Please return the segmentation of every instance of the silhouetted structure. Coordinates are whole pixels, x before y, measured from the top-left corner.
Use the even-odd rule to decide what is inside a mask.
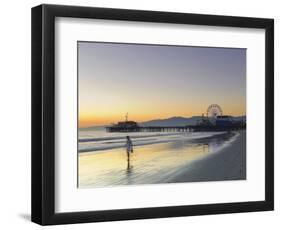
[[[196,125],[176,126],[140,126],[134,121],[127,121],[128,114],[126,114],[126,120],[123,122],[119,122],[114,125],[106,127],[106,132],[190,132],[207,131],[205,132],[212,131],[228,131],[241,130],[246,129],[246,121],[242,120],[236,121],[232,116],[226,115],[222,115],[222,109],[217,104],[213,104],[208,107],[207,117],[202,114],[202,119],[198,120]]]
[[[118,122],[117,124],[110,126],[106,127],[106,130],[109,132],[138,132],[142,131],[139,129],[142,127],[138,126],[137,122],[131,121],[126,121],[124,122]]]

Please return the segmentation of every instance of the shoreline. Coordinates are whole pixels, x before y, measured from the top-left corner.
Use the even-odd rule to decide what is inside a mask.
[[[214,181],[235,180],[246,180],[246,132],[241,132],[237,138],[230,145],[225,147],[221,149],[217,152],[196,160],[187,165],[181,169],[174,172],[167,178],[159,183],[169,183],[192,182]]]
[[[114,186],[135,185],[163,184],[168,183],[198,182],[207,181],[240,180],[246,179],[246,132],[239,132],[241,133],[224,134],[216,136],[199,139],[188,142],[165,143],[141,146],[135,148],[131,158],[130,163],[128,163],[126,153],[124,149],[113,149],[110,151],[98,151],[104,154],[85,154],[79,155],[79,188],[102,187]]]
[[[121,141],[120,144],[113,146],[107,147],[109,146],[87,148],[83,149],[78,149],[78,153],[79,155],[98,154],[107,151],[111,151],[115,149],[123,149],[125,145],[125,141]],[[200,132],[196,133],[192,133],[191,135],[180,137],[184,140],[186,140],[190,141],[190,143],[205,139],[217,137],[225,135],[228,132]],[[169,142],[179,141],[179,139],[164,139],[154,140],[150,139],[152,140],[143,140],[143,142],[139,142],[139,143],[134,142],[134,148],[139,148],[143,146],[165,143],[171,143]],[[145,136],[146,139],[148,137],[177,137],[180,135],[184,135],[181,133],[177,133],[173,134],[157,135]],[[141,137],[137,137],[137,139],[145,138],[144,137],[139,136]],[[126,138],[121,138],[117,138],[120,139],[124,140]],[[132,138],[133,141],[135,141],[135,138]],[[79,142],[82,143],[84,142]]]

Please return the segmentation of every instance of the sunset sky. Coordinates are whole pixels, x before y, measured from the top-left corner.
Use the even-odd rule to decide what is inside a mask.
[[[125,114],[129,112],[129,119],[137,122],[179,116],[188,117],[205,113],[210,104],[220,104],[224,114],[237,116],[246,114],[246,49],[214,48],[210,48],[179,46],[147,45],[89,42],[78,42],[78,78],[79,90],[78,94],[79,100],[79,127],[84,127],[109,124],[124,120]]]

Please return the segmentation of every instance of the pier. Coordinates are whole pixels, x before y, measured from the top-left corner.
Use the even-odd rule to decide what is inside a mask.
[[[157,126],[148,126],[140,127],[142,126],[132,127],[128,127],[112,126],[108,126],[110,127],[106,127],[106,131],[109,132],[190,132],[191,130],[190,126],[175,126],[171,127]]]
[[[209,132],[230,131],[234,131],[246,129],[246,124],[242,124],[238,123],[237,124],[225,125],[224,126],[218,125],[199,125],[179,126],[173,126],[169,127],[161,126],[151,126],[143,127],[139,126],[133,127],[128,127],[112,126],[106,127],[106,131],[109,132]]]
[[[137,122],[133,121],[128,121],[128,112],[125,117],[125,121],[121,121],[116,124],[113,124],[110,126],[105,127],[107,132],[211,132],[226,131],[230,131],[241,130],[246,129],[246,121],[242,120],[238,121],[235,121],[232,116],[228,115],[223,115],[220,106],[216,104],[213,104],[208,107],[207,112],[207,116],[202,115],[201,121],[199,119],[195,125],[168,126],[140,126]]]

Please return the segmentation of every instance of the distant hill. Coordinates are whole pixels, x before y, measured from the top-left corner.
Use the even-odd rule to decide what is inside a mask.
[[[167,126],[165,127],[174,126],[180,126],[191,125],[195,125],[198,119],[199,120],[202,118],[199,116],[195,116],[193,117],[188,118],[182,117],[173,117],[165,119],[160,119],[152,120],[140,123],[138,124],[141,126]]]
[[[167,126],[165,127],[178,126],[195,125],[199,119],[200,120],[201,120],[201,116],[194,116],[189,118],[181,117],[173,117],[165,119],[160,119],[152,120],[140,123],[138,124],[141,126]],[[238,117],[233,117],[234,120],[246,120],[246,116],[240,116]]]

